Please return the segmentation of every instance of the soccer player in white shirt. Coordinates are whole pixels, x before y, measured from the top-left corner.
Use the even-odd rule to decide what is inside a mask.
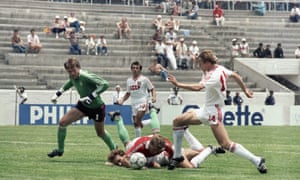
[[[179,83],[173,75],[169,74],[169,81],[174,85],[178,87],[193,91],[199,91],[206,88],[205,103],[203,108],[190,110],[175,118],[173,122],[173,138],[175,150],[173,157],[168,167],[169,170],[173,170],[184,159],[181,154],[182,141],[185,129],[190,125],[206,124],[210,126],[214,136],[220,145],[225,149],[239,156],[249,160],[255,165],[260,173],[267,173],[267,168],[265,165],[265,159],[255,155],[238,143],[231,141],[224,126],[222,121],[223,115],[223,110],[227,78],[232,77],[238,84],[248,98],[253,98],[253,92],[247,88],[241,77],[236,73],[222,66],[217,64],[217,58],[211,50],[205,50],[199,54],[199,64],[203,74],[202,81],[194,84]]]
[[[141,134],[141,129],[143,128],[142,119],[144,115],[148,112],[149,108],[149,100],[148,102],[149,92],[151,95],[151,102],[154,103],[156,102],[156,92],[152,83],[148,78],[141,74],[142,69],[142,65],[137,61],[136,61],[131,64],[131,68],[132,76],[127,79],[127,90],[125,94],[121,100],[120,99],[119,104],[123,104],[130,96],[131,98],[132,115],[135,129],[135,136],[140,138]],[[159,132],[160,131],[160,127],[159,122],[156,115],[156,111],[153,107],[150,112],[151,122],[150,122],[152,129],[153,133]]]

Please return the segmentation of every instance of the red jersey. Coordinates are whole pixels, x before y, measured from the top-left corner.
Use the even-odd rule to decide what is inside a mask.
[[[223,15],[223,10],[219,8],[217,8],[213,10],[213,16],[216,17],[222,17]]]
[[[150,142],[153,135],[148,135],[150,136],[144,136],[136,138],[128,144],[127,149],[125,153],[126,156],[130,157],[132,153],[138,152],[142,153],[146,156],[144,157],[151,157],[156,155],[158,154],[152,154],[149,149]],[[164,152],[165,150],[168,154],[170,158],[171,157],[173,156],[173,151],[172,144],[170,140],[166,138],[164,138],[165,140],[165,145]]]

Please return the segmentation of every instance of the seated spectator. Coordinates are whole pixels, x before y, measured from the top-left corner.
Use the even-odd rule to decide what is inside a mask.
[[[175,18],[171,15],[169,20],[167,21],[166,26],[168,29],[173,28],[174,30],[174,31],[178,32],[179,30],[180,25],[180,21],[175,19],[173,19]]]
[[[262,1],[256,4],[252,5],[253,9],[253,10],[256,15],[263,16],[266,14],[266,9],[264,1]]]
[[[174,49],[172,50],[176,51],[177,39],[177,35],[173,28],[169,28],[169,30],[170,31],[166,32],[165,37],[165,41],[170,41],[172,44]]]
[[[163,67],[167,68],[168,66],[168,60],[166,51],[166,47],[162,40],[162,38],[160,38],[159,37],[158,42],[155,46],[155,54],[157,58],[158,63],[163,65]]]
[[[253,55],[254,57],[263,58],[265,57],[265,52],[263,47],[263,43],[259,43],[259,44],[258,48],[254,51],[253,50]]]
[[[74,32],[74,28],[70,27],[70,25],[68,21],[68,17],[66,16],[64,16],[62,23],[63,28],[65,29],[64,34],[64,38],[67,38],[67,40],[70,36],[70,32]]]
[[[93,54],[98,55],[97,48],[95,40],[95,35],[89,35],[89,36],[88,40],[87,38],[85,42],[86,48],[86,55],[89,55],[91,53],[95,53]]]
[[[275,105],[275,99],[273,95],[274,93],[275,92],[271,90],[270,89],[269,94],[266,98],[265,101],[265,105]]]
[[[174,6],[171,8],[171,12],[169,14],[174,16],[178,16],[182,14],[180,14],[181,12],[180,2],[176,1],[175,1]]]
[[[124,32],[125,34],[128,40],[129,39],[130,39],[131,28],[130,28],[126,17],[122,17],[121,21],[116,23],[117,25],[118,38],[121,39],[122,39],[122,36]]]
[[[170,67],[171,69],[176,70],[177,68],[177,64],[173,49],[173,44],[171,40],[167,40],[166,42],[166,46],[165,49],[167,57],[170,63]]]
[[[155,75],[160,75],[162,80],[163,80],[167,81],[168,79],[168,73],[167,69],[162,66],[162,65],[158,63],[157,57],[153,56],[152,58],[153,60],[153,64],[148,67],[148,70]]]
[[[185,43],[184,42],[184,38],[181,38],[179,43],[176,47],[176,55],[178,59],[178,67],[180,67],[182,69],[186,69],[191,68],[188,65],[188,49]]]
[[[193,40],[195,41],[192,41],[192,45],[189,47],[188,56],[189,63],[188,63],[190,68],[193,69],[197,68],[196,67],[196,60],[200,53],[199,47],[197,45],[197,41]]]
[[[217,26],[223,26],[225,21],[224,14],[223,16],[223,11],[219,5],[215,5],[215,9],[213,10],[213,14],[214,22],[215,22]]]
[[[70,17],[68,17],[68,21],[70,25],[70,27],[71,27],[75,28],[75,32],[78,33],[80,32],[80,23],[78,19],[76,18],[74,13],[70,13]]]
[[[196,19],[198,18],[198,14],[199,8],[197,4],[196,5],[196,1],[193,1],[192,4],[192,8],[184,13],[184,14],[182,15],[187,16],[188,19]]]
[[[270,48],[272,46],[268,44],[267,44],[265,49],[264,50],[264,54],[266,58],[272,58],[273,56],[272,57],[272,52]]]
[[[101,35],[97,42],[96,46],[97,48],[97,53],[100,55],[106,55],[107,57],[108,53],[108,49],[107,42],[104,36],[105,35]]]
[[[241,106],[243,102],[243,100],[239,93],[240,92],[236,92],[236,94],[233,99],[233,104],[239,106]]]
[[[35,30],[33,28],[32,30],[31,28],[30,33],[27,37],[28,45],[28,52],[37,53],[39,53],[40,52],[42,48],[42,44],[40,42],[38,35],[35,34]]]
[[[249,51],[249,46],[245,38],[242,38],[241,43],[240,45],[239,43],[240,49],[241,58],[242,57],[248,57],[249,55],[250,49]]]
[[[173,87],[172,89],[172,93],[169,95],[167,101],[169,105],[182,105],[183,101],[183,100],[182,96],[178,94],[179,90],[179,88],[177,87]]]
[[[26,53],[26,48],[23,41],[20,36],[19,33],[19,32],[16,28],[13,32],[13,34],[11,38],[11,44],[14,52],[19,53]]]
[[[55,34],[56,39],[60,38],[59,37],[59,35],[61,32],[65,32],[65,28],[62,22],[60,22],[60,18],[59,16],[55,16],[55,21],[54,19],[53,25],[51,29],[51,31],[54,35]]]
[[[74,32],[71,32],[70,35],[69,39],[70,43],[70,54],[81,55],[81,49],[79,45],[79,41],[78,37],[76,37]]]
[[[237,40],[235,37],[233,40],[232,38],[231,52],[231,56],[232,58],[237,57],[239,56],[240,48],[239,43],[238,45]]]
[[[284,53],[283,49],[280,42],[279,44],[278,42],[277,46],[274,51],[274,58],[284,58]]]
[[[296,4],[294,4],[293,8],[291,10],[289,18],[291,22],[298,22],[299,20],[300,15],[300,11]]]
[[[165,25],[162,19],[162,16],[160,15],[158,15],[156,19],[154,19],[152,23],[156,30],[158,30],[164,34],[165,30]]]
[[[152,39],[151,43],[154,47],[155,49],[155,45],[158,43],[158,39],[161,39],[161,34],[160,30],[156,30],[154,34],[152,35]]]
[[[164,0],[155,8],[160,9],[162,9],[164,14],[166,14],[167,13],[169,9],[169,5],[171,0]]]
[[[300,57],[300,45],[298,45],[298,47],[296,49],[294,55],[295,53],[295,58],[299,59]]]

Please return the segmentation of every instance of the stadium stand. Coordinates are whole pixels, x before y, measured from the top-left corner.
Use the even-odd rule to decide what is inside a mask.
[[[110,51],[109,56],[85,56],[87,55],[76,56],[81,62],[84,68],[98,73],[111,82],[111,89],[117,84],[125,86],[125,77],[130,75],[129,67],[131,62],[138,59],[146,67],[151,64],[152,47],[149,44],[154,31],[151,25],[151,21],[160,13],[156,11],[155,6],[146,7],[144,6],[132,6],[100,4],[68,3],[41,1],[10,0],[4,0],[0,2],[0,32],[1,36],[0,55],[0,65],[3,75],[0,79],[0,89],[12,89],[14,84],[24,85],[29,89],[56,89],[65,81],[66,76],[62,67],[63,62],[69,57],[68,52],[68,41],[62,38],[56,40],[54,37],[43,32],[44,27],[51,26],[53,18],[57,15],[63,16],[67,15],[71,12],[75,12],[77,17],[81,20],[86,21],[86,34],[94,34],[98,37],[104,34],[108,42]],[[255,16],[251,11],[243,10],[225,10],[225,26],[219,28],[212,24],[212,13],[211,9],[200,9],[200,16],[196,23],[183,17],[175,17],[180,20],[182,29],[191,32],[188,36],[182,31],[179,32],[179,37],[184,37],[187,44],[191,44],[192,40],[196,40],[201,50],[206,49],[212,49],[216,54],[221,63],[226,64],[230,58],[230,47],[232,38],[247,38],[251,50],[255,49],[259,42],[269,43],[274,47],[278,42],[282,43],[285,50],[285,56],[292,58],[297,43],[297,38],[296,40],[298,24],[292,24],[288,22],[288,12],[268,12],[266,16],[262,17]],[[42,51],[38,54],[17,54],[13,53],[10,45],[10,37],[13,29],[19,29],[21,36],[25,39],[31,28],[34,28],[42,41],[43,47]],[[116,23],[122,16],[126,16],[132,29],[132,40],[119,40],[115,38],[116,30]],[[177,71],[170,71],[182,80],[189,82],[194,82],[198,80],[199,75],[198,71]],[[149,76],[154,82],[158,91],[169,91],[171,85],[160,81],[158,76]],[[255,81],[251,81],[247,80],[250,75],[246,75],[245,79],[249,87],[258,92],[264,91],[266,87],[258,87]],[[229,87],[233,92],[238,87],[233,83],[229,83]],[[150,74],[145,70],[146,76]]]

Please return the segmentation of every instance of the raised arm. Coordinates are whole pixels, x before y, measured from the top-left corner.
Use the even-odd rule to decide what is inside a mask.
[[[231,76],[238,84],[242,90],[248,98],[252,98],[253,96],[253,92],[249,89],[247,88],[244,82],[241,77],[241,76],[234,72],[233,72]]]

